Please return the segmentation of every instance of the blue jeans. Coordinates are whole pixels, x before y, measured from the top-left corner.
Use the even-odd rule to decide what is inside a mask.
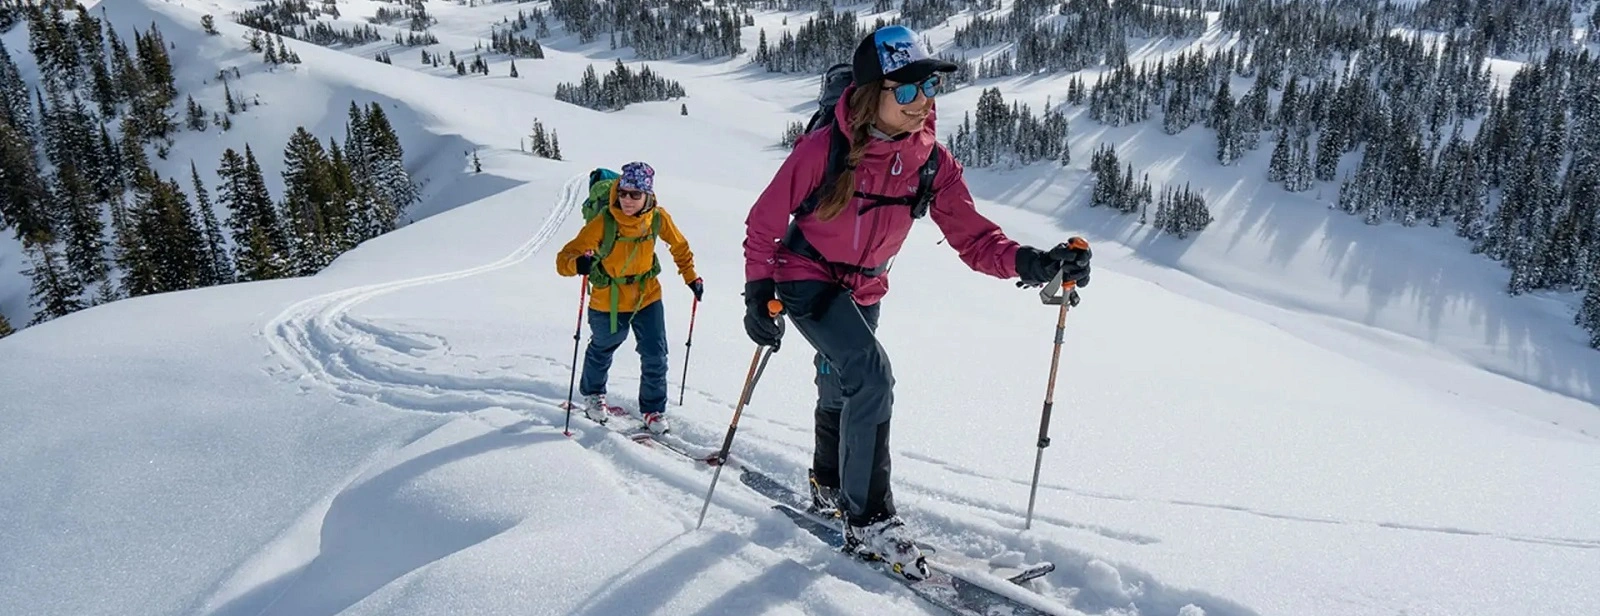
[[[631,330],[635,338],[636,350],[640,354],[642,371],[638,399],[640,413],[665,412],[667,395],[668,349],[664,319],[663,301],[656,301],[636,312],[617,312],[618,326],[616,333],[610,331],[610,312],[588,308],[587,313],[591,332],[589,344],[586,350],[579,390],[582,395],[601,394],[605,392],[614,353],[623,344]]]

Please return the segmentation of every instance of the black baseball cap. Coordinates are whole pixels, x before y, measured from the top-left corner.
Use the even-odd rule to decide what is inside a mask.
[[[860,84],[887,78],[900,83],[914,83],[922,81],[935,72],[954,72],[959,68],[956,64],[931,57],[919,42],[914,32],[903,25],[891,25],[879,29],[863,38],[854,52],[852,64],[852,76],[855,83]]]

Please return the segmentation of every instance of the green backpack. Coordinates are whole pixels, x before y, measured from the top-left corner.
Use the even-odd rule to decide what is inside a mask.
[[[618,172],[604,168],[596,168],[589,174],[589,181],[590,189],[588,198],[583,202],[582,207],[583,218],[586,223],[594,218],[594,216],[607,209],[609,205],[610,190],[620,175]]]
[[[619,175],[615,171],[597,167],[590,175],[590,196],[583,204],[583,213],[586,224],[599,214],[604,216],[601,242],[595,256],[588,278],[592,288],[610,287],[610,332],[615,333],[618,327],[617,316],[619,308],[619,286],[626,284],[640,284],[657,276],[661,270],[659,259],[652,250],[652,267],[644,273],[614,278],[603,268],[603,260],[613,251],[616,241],[631,242],[630,254],[624,265],[624,269],[630,263],[639,245],[652,242],[660,236],[661,218],[658,212],[651,212],[651,224],[649,233],[640,237],[619,237],[617,222],[610,210],[610,192]],[[634,312],[642,305],[643,294],[639,293]]]

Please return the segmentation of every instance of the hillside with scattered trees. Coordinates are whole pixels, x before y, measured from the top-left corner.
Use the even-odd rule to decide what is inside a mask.
[[[159,29],[133,30],[131,48],[118,30],[82,8],[53,5],[24,7],[19,13],[29,29],[29,50],[39,71],[38,83],[25,82],[10,49],[0,42],[0,200],[0,226],[22,244],[34,317],[27,324],[0,320],[0,333],[58,318],[87,307],[124,298],[243,281],[313,274],[361,242],[396,228],[419,193],[404,167],[404,149],[380,106],[350,104],[344,140],[320,139],[300,127],[281,144],[246,144],[241,152],[228,148],[218,161],[189,161],[187,177],[164,177],[151,166],[150,154],[167,158],[180,131],[230,130],[233,117],[253,104],[249,97],[233,95],[226,70],[217,76],[224,83],[225,109],[209,111],[176,88],[169,46]],[[283,156],[282,196],[271,195],[257,159],[261,156]],[[291,58],[275,35],[251,38],[270,57]]]

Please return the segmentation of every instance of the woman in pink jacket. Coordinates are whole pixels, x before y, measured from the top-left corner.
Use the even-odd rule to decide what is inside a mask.
[[[1090,251],[1080,237],[1045,251],[1017,244],[976,210],[960,166],[936,138],[933,97],[942,74],[958,67],[930,57],[907,27],[890,25],[866,36],[854,52],[851,68],[853,82],[834,106],[833,126],[803,135],[746,218],[746,331],[757,344],[778,347],[783,330],[767,312],[767,301],[780,299],[791,322],[816,350],[818,400],[815,410],[815,449],[810,481],[814,507],[837,512],[845,519],[847,545],[854,550],[880,557],[916,579],[928,575],[920,553],[896,515],[889,483],[888,440],[894,381],[888,356],[875,337],[880,300],[888,290],[887,265],[900,249],[912,225],[920,173],[929,157],[938,157],[927,212],[970,269],[1000,278],[1020,278],[1023,285],[1041,285],[1059,273],[1079,286],[1088,286]],[[835,129],[841,132],[840,154],[847,150],[847,164],[832,185],[822,187]],[[801,207],[815,188],[815,208]]]

